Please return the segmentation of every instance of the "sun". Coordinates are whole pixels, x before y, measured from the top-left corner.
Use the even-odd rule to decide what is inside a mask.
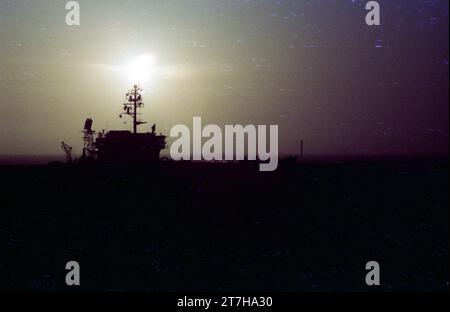
[[[135,84],[145,84],[151,81],[155,78],[157,74],[156,57],[152,54],[145,54],[140,56],[131,63],[127,68],[127,75],[130,83]]]

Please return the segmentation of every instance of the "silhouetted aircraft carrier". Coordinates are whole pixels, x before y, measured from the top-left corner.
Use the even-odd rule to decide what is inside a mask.
[[[105,131],[97,132],[92,129],[93,120],[89,118],[85,122],[83,133],[83,154],[79,160],[74,160],[72,156],[72,147],[63,142],[62,147],[66,154],[68,163],[76,161],[79,163],[97,163],[126,164],[147,163],[159,161],[161,150],[166,149],[166,136],[156,133],[156,124],[149,128],[150,132],[138,133],[138,126],[142,125],[147,123],[138,118],[139,114],[138,109],[144,107],[144,103],[142,99],[142,90],[138,85],[134,85],[132,89],[126,94],[127,101],[123,105],[124,112],[120,115],[120,119],[125,115],[132,117],[133,123],[133,131],[114,130],[106,132]]]

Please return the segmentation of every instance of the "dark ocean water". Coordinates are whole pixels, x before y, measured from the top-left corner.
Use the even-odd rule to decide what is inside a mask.
[[[72,260],[80,261],[82,273],[82,290],[122,291],[365,291],[365,263],[374,260],[380,262],[382,275],[382,291],[424,290],[429,291],[449,291],[449,250],[448,159],[397,160],[385,161],[310,162],[304,163],[282,162],[275,173],[260,173],[254,164],[167,163],[149,167],[68,166],[55,164],[50,166],[0,166],[0,191],[2,198],[2,217],[0,221],[0,290],[65,290],[65,263]]]
[[[65,162],[65,156],[61,154],[62,155],[0,155],[0,165],[36,165],[47,164],[51,162],[56,161]]]
[[[357,161],[407,161],[416,160],[445,161],[448,159],[448,155],[437,156],[433,155],[424,155],[420,156],[414,155],[411,156],[407,155],[348,155],[344,154],[340,155],[330,155],[315,154],[311,155],[306,155],[304,158],[305,161],[310,162],[333,163],[337,163]],[[65,155],[61,154],[51,154],[47,155],[0,155],[0,165],[38,165],[47,164],[53,162],[65,162],[66,160]],[[279,156],[281,160],[294,155],[289,154],[283,154]],[[170,156],[165,154],[161,156]],[[295,156],[299,158],[296,154]]]

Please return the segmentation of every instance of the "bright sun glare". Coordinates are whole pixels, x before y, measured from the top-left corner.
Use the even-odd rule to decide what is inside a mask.
[[[143,84],[147,83],[155,78],[156,74],[156,59],[154,55],[150,54],[146,54],[140,56],[130,64],[127,69],[129,79],[131,83],[136,84]]]

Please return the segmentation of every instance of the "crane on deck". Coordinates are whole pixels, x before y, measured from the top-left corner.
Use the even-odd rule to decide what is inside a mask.
[[[62,142],[61,145],[61,147],[64,151],[66,155],[67,163],[71,163],[73,162],[72,151],[72,147],[67,144],[64,142]]]

